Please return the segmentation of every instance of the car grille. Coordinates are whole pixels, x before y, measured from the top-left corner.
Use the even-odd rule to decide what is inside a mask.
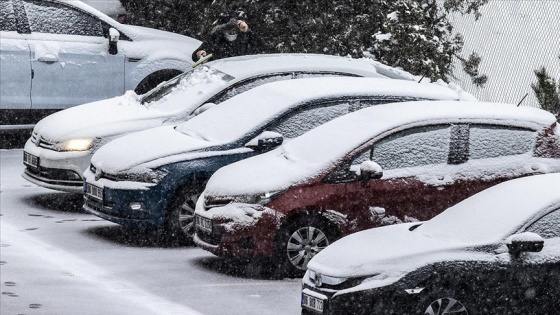
[[[234,202],[234,198],[232,197],[221,197],[205,196],[203,206],[205,211],[215,207],[219,207],[224,206],[233,202]]]
[[[45,167],[35,168],[27,166],[25,172],[29,175],[39,180],[52,184],[72,186],[82,186],[83,182],[82,178],[77,172],[69,170],[59,169],[43,168]]]
[[[35,132],[33,132],[31,138],[31,142],[35,144],[36,146],[47,149],[51,150],[55,150],[55,142],[53,142],[46,140],[40,136]]]
[[[222,235],[221,233],[214,233],[216,232],[210,233],[204,232],[200,230],[197,230],[197,236],[203,241],[209,244],[214,245],[219,245],[220,241],[221,241]]]

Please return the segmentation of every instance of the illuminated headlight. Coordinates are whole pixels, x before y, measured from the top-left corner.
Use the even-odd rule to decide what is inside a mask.
[[[59,151],[85,151],[89,150],[92,146],[94,139],[70,139],[57,144],[55,148]]]
[[[152,170],[147,172],[139,173],[127,173],[118,175],[118,181],[128,181],[141,182],[157,184],[169,173],[159,170]]]
[[[285,189],[282,190],[272,191],[254,195],[247,196],[236,198],[236,200],[234,201],[253,204],[265,205],[281,195],[287,190]]]

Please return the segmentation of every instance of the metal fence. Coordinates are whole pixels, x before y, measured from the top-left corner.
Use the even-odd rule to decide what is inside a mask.
[[[455,60],[454,64],[455,68],[454,74],[458,82],[463,88],[483,101],[518,103],[526,93],[530,93],[522,106],[539,106],[531,86],[536,80],[533,70],[545,66],[552,77],[560,79],[560,0],[490,0],[490,2],[481,8],[482,15],[477,22],[472,15],[466,16],[456,14],[450,15],[450,20],[454,26],[456,31],[464,36],[465,44],[461,55],[466,58],[473,52],[477,52],[482,58],[479,70],[481,74],[488,74],[488,82],[481,88],[475,86],[468,75],[462,71],[462,66],[460,60]]]

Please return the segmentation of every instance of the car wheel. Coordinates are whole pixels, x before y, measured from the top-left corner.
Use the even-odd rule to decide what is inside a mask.
[[[146,93],[154,88],[159,84],[165,81],[169,80],[182,73],[181,71],[172,69],[165,70],[160,70],[153,73],[149,75],[140,82],[134,90],[136,94],[141,95]]]
[[[166,222],[166,227],[164,232],[167,243],[171,244],[178,243],[187,243],[192,244],[192,240],[194,235],[194,213],[197,201],[200,196],[200,192],[191,188],[183,189],[176,196],[169,209]]]
[[[449,298],[441,298],[436,300],[431,303],[425,311],[423,315],[469,315],[464,305],[456,299],[447,297]]]
[[[298,276],[304,273],[307,268],[308,262],[317,254],[333,242],[336,234],[323,220],[312,217],[310,218],[302,218],[282,228],[279,234],[279,239],[277,243],[276,255],[279,257],[278,261],[282,263],[281,268],[290,275]]]

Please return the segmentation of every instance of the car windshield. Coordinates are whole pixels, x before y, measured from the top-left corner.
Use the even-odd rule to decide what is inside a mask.
[[[228,82],[236,78],[210,66],[202,65],[191,70],[181,74],[167,81],[162,83],[144,95],[141,102],[144,105],[156,102],[160,100],[164,97],[176,91],[183,90],[197,86],[198,86],[199,91],[202,86],[211,82],[217,81]],[[208,87],[212,87],[212,85],[208,85]]]

